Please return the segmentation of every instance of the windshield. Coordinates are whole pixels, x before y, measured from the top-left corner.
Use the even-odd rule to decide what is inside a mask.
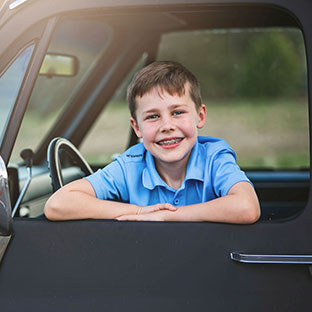
[[[66,76],[46,75],[39,75],[36,82],[21,128],[20,132],[11,157],[11,162],[16,162],[20,160],[19,152],[25,148],[31,148],[35,150],[38,144],[51,126],[69,102],[71,97],[81,86],[96,64],[99,58],[105,51],[111,39],[112,31],[110,27],[101,20],[69,20],[63,21],[57,26],[46,55],[69,55],[75,57],[78,63],[77,72],[73,75]]]

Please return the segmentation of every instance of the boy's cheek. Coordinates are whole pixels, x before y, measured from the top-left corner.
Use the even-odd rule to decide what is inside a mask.
[[[148,132],[150,131],[146,131],[142,130],[142,131],[141,135],[142,134],[141,138],[143,139],[143,142],[147,143],[151,141],[153,138],[153,136]]]
[[[143,127],[142,125],[141,131],[144,137],[149,137],[149,138],[155,135],[157,131],[157,128],[151,123],[147,124],[146,123]]]

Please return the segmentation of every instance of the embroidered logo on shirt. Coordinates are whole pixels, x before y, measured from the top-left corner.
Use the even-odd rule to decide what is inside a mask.
[[[126,157],[134,158],[143,157],[143,154],[134,154],[136,155],[130,154],[126,154]]]

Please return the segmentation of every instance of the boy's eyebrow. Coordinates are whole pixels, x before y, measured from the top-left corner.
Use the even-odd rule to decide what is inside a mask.
[[[158,112],[161,110],[157,108],[153,108],[142,112],[144,114],[148,114]],[[174,105],[170,105],[169,108],[172,109],[180,108],[186,106],[187,108],[187,104],[172,104]]]
[[[183,107],[188,105],[186,104],[182,103],[184,104],[175,104],[170,106],[170,108],[174,108],[172,109]]]
[[[143,111],[143,115],[144,114],[154,113],[159,111],[159,109],[155,108],[145,111]]]
[[[187,104],[183,104],[185,103],[181,104],[174,104],[169,106],[170,109],[173,109],[185,106],[187,106]],[[146,111],[143,111],[143,113],[145,113],[156,112],[160,110],[161,109],[155,108],[153,108]]]

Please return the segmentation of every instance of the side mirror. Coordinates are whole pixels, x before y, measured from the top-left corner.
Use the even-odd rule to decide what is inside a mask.
[[[3,236],[10,236],[12,233],[12,226],[11,207],[9,190],[8,183],[8,176],[5,164],[1,156],[0,157],[0,239],[2,235]]]

